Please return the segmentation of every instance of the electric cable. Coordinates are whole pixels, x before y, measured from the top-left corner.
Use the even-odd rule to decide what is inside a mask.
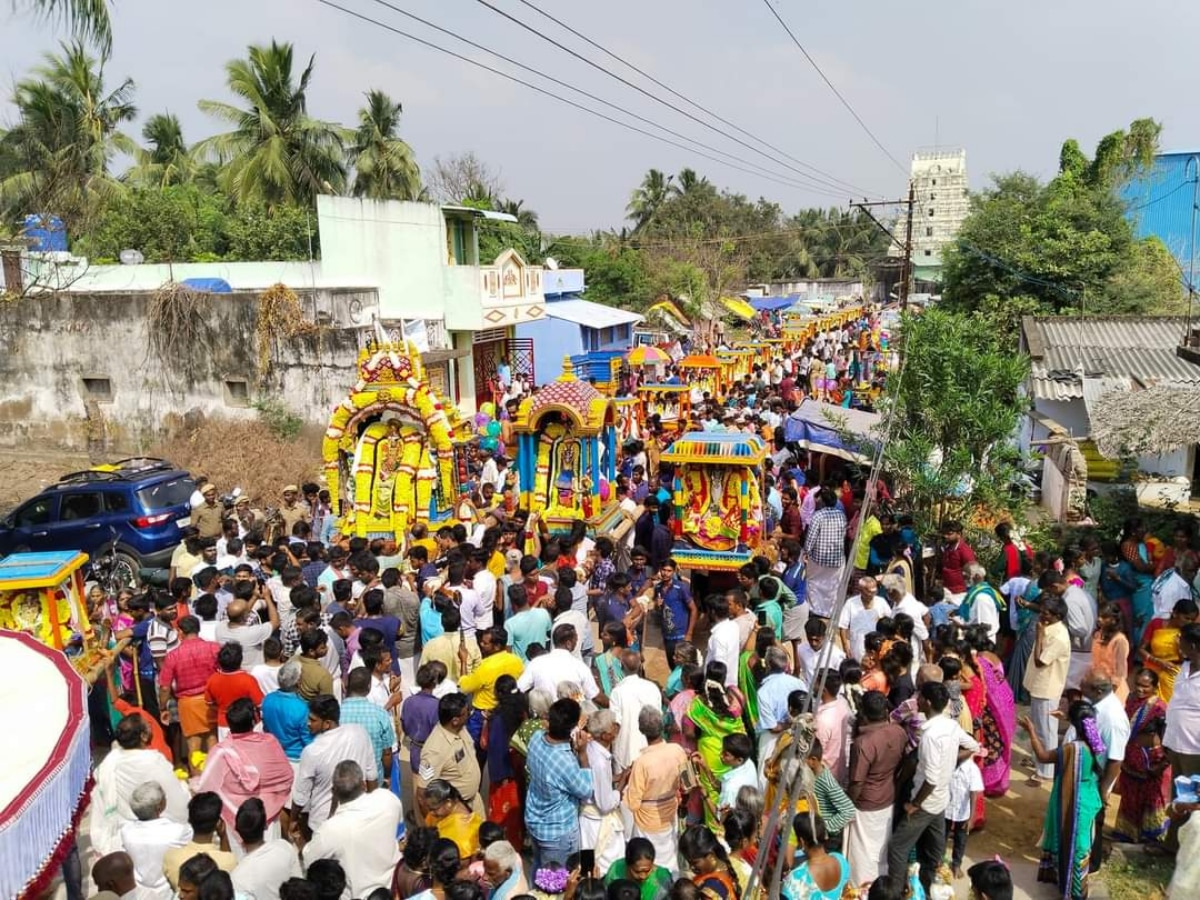
[[[760,165],[673,130],[652,119],[640,115],[596,95],[476,42],[455,32],[401,8],[388,0],[371,0],[378,4],[423,25],[559,86],[575,92],[620,113],[627,115],[652,127],[657,128],[679,139],[693,143],[711,152],[723,155],[743,165],[752,167],[766,177],[785,185],[808,190],[818,191],[826,187],[836,189],[837,185],[828,185],[813,176],[802,175],[814,183],[797,182],[795,176],[770,171]],[[829,189],[827,196],[844,196]]]
[[[329,0],[316,0],[318,3],[442,53],[523,86],[584,112],[626,129],[736,170],[761,177],[766,177],[757,172],[700,151],[590,108],[535,84],[447,48]],[[822,189],[805,187],[815,192],[838,196]],[[781,181],[790,188],[796,186]]]
[[[770,0],[763,0],[764,3],[806,59],[837,98],[881,152],[903,173],[907,176],[909,172],[883,144],[850,103],[832,82],[799,40]]]
[[[594,48],[640,75],[677,98],[715,119],[728,127],[741,132],[766,147],[801,166],[842,185],[855,192],[864,192],[864,189],[791,155],[762,138],[723,117],[674,89],[646,71],[595,41],[555,16],[545,11],[529,0],[516,0],[520,3],[536,12]]]
[[[814,178],[795,166],[779,160],[752,144],[734,135],[728,133],[682,108],[662,98],[572,49],[511,14],[497,7],[487,0],[475,0],[481,5],[589,66],[635,90],[652,100],[753,152],[763,155],[805,177]]]

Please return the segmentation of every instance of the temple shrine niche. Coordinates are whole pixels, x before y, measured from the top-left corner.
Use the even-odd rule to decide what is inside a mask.
[[[359,378],[344,401],[333,411],[323,442],[324,475],[339,514],[338,529],[343,534],[367,538],[392,538],[401,546],[413,522],[437,523],[454,515],[460,484],[466,481],[464,446],[473,437],[453,405],[439,397],[427,381],[418,351],[410,341],[379,341],[369,344],[359,355]]]
[[[583,520],[592,534],[609,530],[620,517],[614,490],[616,462],[616,416],[613,401],[588,383],[576,378],[569,356],[558,379],[536,391],[520,405],[514,425],[518,443],[517,463],[521,489],[520,504],[532,513],[538,513],[552,534],[569,532],[576,521]]]
[[[89,560],[88,554],[78,551],[14,553],[0,561],[0,629],[28,634],[44,645],[65,652],[80,671],[85,671],[96,661],[98,650],[95,633],[88,617],[84,594],[83,568]]]

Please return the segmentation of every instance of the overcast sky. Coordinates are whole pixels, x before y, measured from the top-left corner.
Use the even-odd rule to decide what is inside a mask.
[[[1052,173],[1062,139],[1074,135],[1089,152],[1100,136],[1144,115],[1164,123],[1163,149],[1195,149],[1199,139],[1194,97],[1199,70],[1193,40],[1200,24],[1200,4],[1145,0],[1137,5],[1119,0],[915,0],[910,3],[777,1],[776,6],[815,59],[892,155],[906,164],[914,150],[934,145],[966,147],[972,187],[983,186],[989,173],[1021,167],[1045,176]],[[638,135],[310,0],[115,0],[114,51],[107,70],[110,83],[133,77],[141,116],[168,110],[179,115],[189,142],[218,130],[195,106],[198,98],[227,99],[222,65],[252,43],[291,40],[301,61],[316,52],[309,112],[350,124],[367,88],[382,88],[405,106],[402,130],[424,167],[436,157],[470,150],[501,171],[508,194],[537,211],[546,230],[575,232],[621,225],[629,194],[651,166],[671,173],[689,165],[723,187],[776,200],[788,211],[811,205],[842,205],[846,199],[772,182]],[[877,195],[900,196],[906,179],[843,108],[759,0],[533,0],[537,5],[709,109],[795,157]],[[691,137],[780,173],[781,167],[651,101],[502,18],[474,0],[387,0],[393,4]],[[0,120],[12,120],[11,86],[65,35],[54,25],[11,14],[11,3],[0,3]],[[508,68],[371,0],[334,0],[341,5],[480,59]],[[516,0],[488,1],[637,82],[639,77],[584,45]]]

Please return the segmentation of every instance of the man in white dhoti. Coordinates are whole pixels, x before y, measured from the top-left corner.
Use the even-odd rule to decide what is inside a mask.
[[[846,562],[845,549],[846,517],[839,507],[836,493],[831,488],[823,488],[817,493],[816,504],[817,508],[808,526],[804,547],[807,570],[808,601],[812,614],[827,619],[836,605],[842,572]]]
[[[895,774],[900,764],[906,747],[907,735],[903,727],[890,719],[886,696],[879,692],[871,691],[864,694],[860,704],[858,723],[851,747],[847,794],[855,804],[858,813],[845,828],[846,855],[851,868],[851,883],[858,885],[874,881],[887,873],[888,842],[892,830],[895,795]]]
[[[90,832],[93,849],[98,857],[123,849],[120,833],[121,826],[137,820],[130,804],[135,788],[147,782],[156,782],[162,789],[166,803],[163,817],[185,826],[188,821],[188,791],[176,777],[171,764],[156,750],[150,749],[151,731],[139,713],[126,716],[118,724],[116,730],[116,745],[95,770],[90,815]]]
[[[678,814],[681,776],[688,766],[688,755],[680,745],[663,741],[663,715],[661,711],[647,707],[639,713],[638,727],[648,743],[646,748],[632,763],[624,796],[626,805],[634,816],[633,836],[646,838],[654,845],[657,864],[667,868],[675,878],[679,873],[677,845]]]
[[[588,765],[592,773],[593,795],[580,806],[581,848],[596,850],[596,872],[607,872],[610,866],[623,856],[626,839],[625,828],[620,806],[620,794],[614,783],[614,764],[613,747],[623,729],[611,710],[600,710],[589,717],[586,728],[592,739],[587,745]]]

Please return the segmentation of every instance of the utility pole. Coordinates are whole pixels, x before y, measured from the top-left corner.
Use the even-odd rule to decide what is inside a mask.
[[[913,270],[912,263],[912,256],[913,248],[912,243],[913,223],[915,200],[915,182],[910,181],[907,205],[908,205],[904,251],[904,264],[902,270],[902,282],[900,288],[901,311],[903,315],[907,310],[908,300],[911,288]]]
[[[872,221],[904,254],[901,272],[901,280],[898,290],[902,310],[906,312],[912,277],[912,234],[915,203],[915,184],[910,181],[907,200],[850,202],[851,208],[859,210],[869,217]],[[895,207],[898,206],[907,206],[905,238],[903,242],[870,211],[870,207]]]

